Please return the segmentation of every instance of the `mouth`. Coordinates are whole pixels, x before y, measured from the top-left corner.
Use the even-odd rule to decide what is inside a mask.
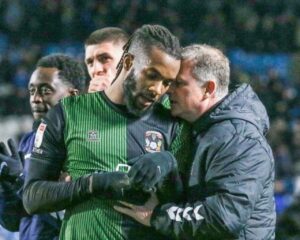
[[[39,115],[45,115],[47,112],[45,109],[37,108],[32,108],[32,114]]]
[[[138,98],[138,101],[139,105],[146,107],[150,106],[151,105],[155,102],[155,99],[152,98],[144,95],[140,95]]]
[[[46,111],[47,110],[34,108],[33,107],[32,112],[37,113],[45,113]]]

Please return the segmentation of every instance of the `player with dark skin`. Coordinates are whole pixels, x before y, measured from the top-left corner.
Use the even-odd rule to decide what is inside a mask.
[[[164,106],[161,101],[171,82],[174,81],[180,66],[180,48],[178,39],[165,28],[158,25],[145,25],[135,31],[126,45],[120,63],[118,64],[116,77],[111,86],[104,91],[87,94],[72,98],[66,98],[52,110],[48,113],[38,131],[42,139],[36,143],[30,162],[31,175],[27,177],[23,197],[23,202],[27,211],[31,213],[54,211],[66,209],[60,239],[66,239],[75,238],[80,239],[87,235],[91,239],[128,239],[145,239],[151,237],[146,231],[115,212],[109,202],[128,197],[134,198],[139,193],[145,197],[149,196],[143,190],[132,186],[126,172],[117,171],[119,164],[124,165],[132,159],[166,149],[173,151],[172,146],[176,139],[180,139],[179,124],[171,115],[169,109]],[[176,163],[170,155],[166,153],[165,157],[167,168],[160,172],[154,172],[160,177],[154,179],[153,185],[165,177]],[[72,177],[72,182],[54,182],[62,169],[68,171]],[[147,145],[149,133],[158,139],[159,146],[155,147]],[[177,143],[173,150],[178,149]]]
[[[1,173],[0,187],[2,194],[0,194],[0,222],[3,227],[10,231],[19,231],[19,239],[39,239],[44,238],[57,240],[61,223],[61,213],[29,215],[24,210],[19,190],[22,188],[24,177],[28,172],[28,165],[35,137],[35,130],[24,135],[19,145],[19,152],[11,139],[8,140],[8,144],[11,154],[8,150],[3,142],[0,143],[0,159],[2,164],[6,164]],[[80,63],[68,56],[60,54],[54,54],[43,57],[39,60],[28,84],[29,98],[32,114],[35,121],[33,129],[35,128],[50,109],[56,105],[62,98],[77,95],[84,90],[86,77],[83,67]],[[69,176],[63,179],[69,181]]]

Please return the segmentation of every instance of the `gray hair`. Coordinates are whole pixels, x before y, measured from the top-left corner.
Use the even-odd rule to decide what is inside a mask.
[[[229,61],[227,57],[218,49],[214,47],[208,45],[202,44],[193,44],[182,49],[182,60],[189,59],[195,61],[195,63],[193,71],[194,77],[198,80],[201,85],[206,82],[210,80],[216,80],[217,86],[216,93],[218,97],[223,97],[228,93],[228,89],[230,80],[230,72]]]

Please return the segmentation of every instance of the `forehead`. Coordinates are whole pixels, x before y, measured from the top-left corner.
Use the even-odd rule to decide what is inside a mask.
[[[181,61],[180,70],[177,77],[178,78],[182,80],[187,81],[196,80],[193,73],[193,69],[195,65],[195,61],[191,59],[185,59]]]
[[[105,53],[112,55],[116,54],[120,52],[123,52],[123,48],[122,50],[123,44],[120,42],[102,42],[102,43],[86,46],[85,51],[85,57],[86,59],[95,55],[97,55]]]
[[[29,85],[35,85],[37,86],[43,84],[47,84],[51,85],[60,83],[61,82],[58,75],[59,70],[56,68],[50,68],[42,67],[38,67],[33,73],[31,76],[29,83]]]
[[[154,47],[150,50],[149,59],[149,63],[148,68],[154,68],[158,71],[159,71],[162,76],[167,79],[175,79],[180,67],[180,60],[164,52],[156,47]]]

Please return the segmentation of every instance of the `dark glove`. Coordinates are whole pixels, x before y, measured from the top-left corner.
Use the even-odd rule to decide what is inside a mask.
[[[12,139],[8,139],[7,144],[10,150],[11,154],[12,155],[10,155],[8,150],[4,143],[0,141],[0,179],[2,180],[6,180],[12,182],[13,182],[19,177],[23,170],[23,161],[24,157],[22,152],[18,152],[17,148],[15,144]]]
[[[128,175],[132,184],[146,191],[150,189],[155,189],[154,185],[163,180],[163,178],[167,175],[172,171],[177,168],[176,160],[172,154],[167,151],[163,151],[165,152],[160,152],[148,153],[138,157],[129,160],[127,164],[132,165]]]
[[[102,172],[98,173],[95,173],[91,175],[90,184],[90,190],[93,195],[96,196],[102,197],[106,199],[117,200],[119,200],[123,198],[126,190],[130,189],[130,183],[129,178],[126,173],[120,172]]]

